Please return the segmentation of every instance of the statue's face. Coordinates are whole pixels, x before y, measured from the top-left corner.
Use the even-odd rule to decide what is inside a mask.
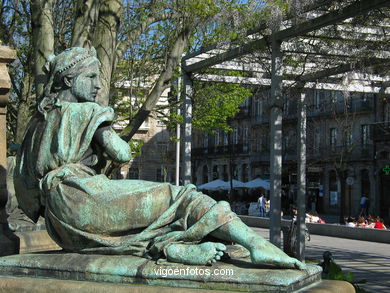
[[[81,71],[81,73],[74,78],[71,90],[72,93],[79,102],[94,102],[99,90],[101,86],[99,74],[99,64],[97,60],[98,59],[94,59],[84,67]]]

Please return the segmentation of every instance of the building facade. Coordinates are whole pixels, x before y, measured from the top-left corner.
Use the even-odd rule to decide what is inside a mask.
[[[347,183],[345,200],[346,214],[357,216],[360,211],[360,198],[364,193],[370,198],[369,212],[373,215],[379,215],[388,219],[390,215],[390,196],[386,190],[390,190],[390,163],[389,159],[390,149],[388,128],[390,124],[389,101],[378,94],[358,93],[349,93],[325,90],[307,90],[307,186],[306,199],[308,211],[313,207],[319,212],[337,214],[340,208],[340,196],[342,185],[336,172],[342,172]],[[269,178],[270,151],[269,109],[270,91],[265,89],[249,99],[241,106],[240,113],[231,121],[232,133],[217,132],[210,134],[198,131],[194,132],[192,158],[194,183],[202,184],[217,178],[227,180],[231,178],[246,182],[257,177]],[[283,131],[282,152],[283,156],[282,179],[282,208],[286,209],[296,200],[297,172],[297,104],[298,96],[291,92],[286,94],[283,109]]]
[[[139,179],[158,182],[174,182],[175,174],[175,146],[174,142],[170,139],[173,135],[167,128],[163,120],[164,118],[156,112],[152,112],[149,116],[143,123],[131,140],[132,153],[133,155],[131,161],[127,164],[123,165],[114,176],[116,178]],[[136,97],[131,97],[125,87],[121,89],[117,89],[120,93],[121,97],[121,101],[129,101],[133,103],[136,101]],[[164,107],[168,102],[168,90],[166,90],[160,98],[158,102],[158,106]],[[119,132],[128,122],[128,121],[119,119],[113,127]]]

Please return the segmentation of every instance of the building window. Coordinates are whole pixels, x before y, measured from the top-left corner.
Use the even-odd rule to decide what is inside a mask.
[[[290,106],[290,102],[289,97],[286,98],[288,99],[284,101],[283,107],[283,111],[285,115],[288,115],[289,114]]]
[[[149,128],[149,117],[147,117],[141,125],[140,128],[146,129]]]
[[[346,145],[347,147],[351,147],[352,145],[353,138],[352,133],[352,131],[350,130],[346,130],[345,133],[345,139]]]
[[[244,127],[243,132],[243,150],[246,152],[248,149],[248,127]]]
[[[226,132],[224,132],[223,137],[223,145],[226,146],[228,145],[228,133]]]
[[[248,114],[248,112],[250,100],[248,97],[241,105],[241,112],[244,114]]]
[[[384,105],[384,122],[385,122],[389,123],[390,121],[390,102],[386,102]]]
[[[168,154],[168,143],[166,142],[158,142],[157,145],[157,147],[159,151],[160,155],[165,156]]]
[[[220,142],[220,138],[219,131],[216,131],[215,135],[214,133],[214,144],[217,148],[218,147]]]
[[[262,148],[262,141],[261,137],[257,137],[255,141],[256,141],[256,149],[255,147],[256,152],[261,152]]]
[[[324,98],[324,92],[319,90],[314,92],[314,100],[313,102],[314,106],[314,110],[316,111],[320,109],[321,104],[321,100],[325,99]]]
[[[238,143],[238,128],[235,127],[233,130],[233,142],[232,140],[233,145],[239,144]]]
[[[248,164],[243,164],[242,167],[242,182],[247,182],[248,180],[248,175],[249,171],[248,173],[249,169]]]
[[[260,121],[262,117],[263,113],[263,100],[259,98],[254,98],[253,101],[253,116],[254,116],[256,120]]]
[[[216,164],[214,167],[213,165],[213,172],[212,177],[213,175],[213,180],[215,180],[219,178],[218,167]]]
[[[338,184],[336,172],[332,170],[332,171],[329,172],[329,205],[332,207],[338,206]]]
[[[370,195],[370,182],[369,171],[366,169],[362,170],[361,171],[361,187],[362,195],[366,195],[369,199]]]
[[[202,173],[203,177],[203,183],[207,183],[209,181],[208,176],[208,168],[205,164],[205,166],[203,166],[203,173],[202,171],[203,175]]]
[[[163,120],[163,118],[157,120],[157,125],[158,127],[162,127],[166,125],[165,124]]]
[[[331,148],[334,149],[336,147],[337,139],[337,129],[335,128],[330,128],[330,139],[329,143]]]
[[[163,172],[162,167],[158,168],[156,170],[156,182],[163,182]]]
[[[229,176],[228,175],[228,167],[229,166],[225,165],[223,167],[223,179],[224,181],[228,181]]]
[[[321,136],[319,128],[316,128],[314,134],[314,141],[313,143],[314,151],[317,155],[319,153],[320,149]]]
[[[331,102],[335,104],[335,103],[339,103],[343,101],[344,100],[343,93],[340,91],[332,91],[331,94]]]
[[[361,125],[361,143],[363,147],[366,147],[368,145],[369,135],[369,125]]]
[[[262,100],[258,100],[257,107],[257,115],[259,118],[260,120],[263,114],[263,102]]]
[[[208,148],[208,133],[204,133],[203,138],[203,146],[204,148]]]
[[[289,147],[290,142],[290,138],[287,134],[285,137],[284,135],[282,142],[283,140],[283,144],[282,146],[284,150],[287,150]]]

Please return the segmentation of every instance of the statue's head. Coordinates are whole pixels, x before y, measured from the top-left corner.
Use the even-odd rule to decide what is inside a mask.
[[[59,99],[75,102],[95,101],[98,92],[101,87],[99,73],[100,63],[96,56],[96,52],[94,48],[88,49],[77,47],[72,47],[55,56],[56,55],[51,55],[48,57],[48,61],[45,67],[48,75],[48,81],[45,88],[45,96],[48,97],[55,95]]]

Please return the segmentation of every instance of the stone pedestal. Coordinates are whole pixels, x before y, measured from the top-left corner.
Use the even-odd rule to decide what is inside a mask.
[[[7,148],[6,133],[6,108],[8,101],[9,93],[11,86],[10,78],[8,72],[7,65],[16,59],[16,52],[8,47],[0,45],[0,255],[6,255],[18,252],[18,239],[9,231],[7,221],[7,215],[5,211],[5,207],[8,198],[6,182],[7,168],[7,163],[6,152]]]
[[[40,282],[48,279],[60,281],[65,285],[73,286],[74,281],[93,282],[89,289],[97,287],[95,281],[112,287],[148,285],[149,290],[154,288],[154,292],[161,292],[160,287],[186,288],[229,291],[272,292],[292,292],[306,287],[320,280],[321,268],[310,264],[305,270],[276,269],[270,266],[253,266],[247,258],[234,258],[224,261],[220,261],[212,266],[192,266],[160,261],[159,263],[143,258],[126,255],[94,255],[54,252],[7,256],[0,258],[0,283],[4,283],[10,278],[36,278]],[[15,286],[23,282],[14,281]],[[76,290],[66,292],[81,292]],[[95,292],[94,289],[87,292]]]
[[[111,292],[122,293],[128,292],[157,293],[173,292],[177,293],[188,292],[198,293],[207,292],[294,292],[319,293],[354,293],[355,291],[352,285],[343,281],[320,281],[321,268],[310,264],[305,271],[276,269],[270,266],[255,266],[250,263],[248,258],[233,257],[229,260],[219,261],[212,266],[194,266],[171,263],[161,261],[157,262],[138,257],[126,255],[91,255],[71,253],[64,253],[60,251],[0,257],[0,292],[26,292],[33,293],[52,292],[67,293],[71,292],[84,293],[90,292],[101,293]]]

